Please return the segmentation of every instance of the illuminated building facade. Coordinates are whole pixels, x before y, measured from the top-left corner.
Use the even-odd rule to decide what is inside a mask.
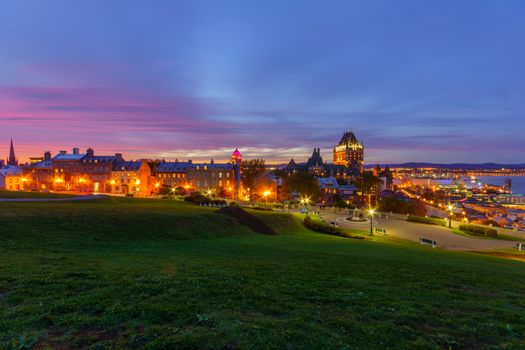
[[[232,155],[232,161],[228,163],[216,163],[212,159],[210,163],[195,163],[190,160],[186,162],[161,162],[156,171],[156,179],[160,186],[174,188],[181,187],[191,191],[202,191],[206,192],[210,191],[217,195],[237,198],[240,190],[240,167],[242,158],[240,153],[237,148]]]
[[[20,167],[13,165],[8,165],[0,168],[0,189],[4,189],[14,191],[23,190],[23,185]]]
[[[52,166],[51,153],[49,152],[45,152],[44,157],[39,159],[38,161],[31,162],[28,166],[22,167],[22,181],[24,184],[24,190],[39,191],[43,191],[53,189],[54,179],[53,164]],[[37,159],[36,157],[31,159]]]
[[[241,158],[240,153],[237,149],[232,156],[232,162],[217,164],[213,160],[209,163],[178,162],[153,161],[144,159],[139,161],[125,161],[120,153],[108,156],[95,154],[92,148],[87,149],[85,153],[80,153],[79,148],[74,148],[72,154],[61,150],[56,156],[52,157],[50,152],[46,152],[43,157],[32,157],[30,163],[22,167],[10,165],[2,169],[6,175],[1,178],[1,187],[14,190],[48,191],[46,190],[97,193],[107,193],[127,195],[149,196],[159,191],[161,187],[168,187],[174,189],[181,186],[190,191],[196,191],[212,192],[217,195],[237,198],[237,194],[240,187],[240,166]]]
[[[84,155],[80,153],[78,148],[74,148],[72,154],[62,151],[52,159],[53,175],[54,175],[53,184],[53,190],[60,191],[93,192],[111,193],[111,176],[115,163],[123,160],[121,154],[116,154],[113,156],[101,156],[95,155],[93,149],[89,148]]]
[[[153,193],[157,187],[157,181],[156,181],[153,169],[157,166],[157,162],[151,162],[144,159],[140,161],[131,161],[119,160],[114,164],[109,183],[109,192],[116,194],[147,196]]]
[[[341,139],[338,144],[334,146],[333,153],[333,159],[334,165],[340,165],[344,166],[348,168],[358,168],[361,174],[363,170],[364,152],[364,148],[363,143],[359,141],[356,137],[352,131],[348,131],[343,134]]]

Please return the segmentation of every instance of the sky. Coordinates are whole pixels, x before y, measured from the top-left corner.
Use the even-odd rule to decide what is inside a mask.
[[[333,148],[345,130],[352,130],[365,146],[365,163],[396,163],[412,161],[525,163],[525,44],[525,1],[442,0],[438,1],[376,0],[372,1],[330,0],[260,0],[115,1],[0,0],[0,157],[7,157],[10,137],[21,160],[64,149],[93,147],[97,154],[123,153],[126,159],[153,158],[226,160],[237,146],[245,157],[264,157],[268,162],[303,161],[319,146],[324,159],[331,162]]]

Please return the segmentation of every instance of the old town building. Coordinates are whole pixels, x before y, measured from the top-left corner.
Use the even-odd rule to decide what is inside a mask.
[[[126,161],[120,153],[112,155],[96,155],[93,149],[89,148],[82,154],[78,148],[73,148],[72,153],[61,151],[53,157],[50,152],[46,152],[43,157],[31,157],[31,162],[21,167],[10,165],[2,168],[0,186],[12,190],[45,191],[49,190],[94,193],[106,193],[126,195],[147,196],[157,193],[164,187],[174,188],[183,187],[190,191],[211,191],[218,195],[223,195],[237,198],[240,188],[240,166],[242,159],[240,152],[236,149],[232,156],[232,161],[218,164],[212,160],[208,163],[178,162],[154,161],[143,159],[139,161]]]
[[[110,187],[110,193],[129,195],[131,194],[135,195],[144,196],[152,195],[158,187],[158,184],[155,178],[154,170],[157,166],[157,162],[154,162],[144,159],[140,161],[126,161],[122,159],[114,163],[109,183]]]
[[[52,161],[50,152],[45,152],[44,157],[40,158],[31,158],[36,160],[33,161],[27,166],[21,168],[22,174],[22,181],[24,185],[24,190],[37,191],[44,191],[49,190],[53,188],[54,179],[54,175]]]
[[[338,144],[334,146],[333,153],[333,161],[334,165],[340,165],[344,166],[348,168],[358,168],[361,174],[363,170],[364,154],[364,148],[363,143],[359,141],[356,137],[352,131],[348,131],[343,134],[341,139]]]

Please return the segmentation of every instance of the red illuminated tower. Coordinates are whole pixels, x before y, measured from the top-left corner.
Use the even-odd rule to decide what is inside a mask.
[[[239,198],[241,182],[241,167],[242,157],[240,152],[237,147],[232,155],[232,162],[234,165],[234,169],[235,189],[234,198]]]

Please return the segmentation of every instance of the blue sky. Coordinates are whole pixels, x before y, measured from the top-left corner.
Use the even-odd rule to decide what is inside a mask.
[[[12,135],[22,158],[51,150],[94,147],[97,153],[124,152],[127,157],[225,159],[236,146],[248,157],[262,156],[271,161],[306,158],[318,146],[327,160],[331,158],[331,149],[346,129],[353,130],[366,146],[366,163],[394,163],[407,161],[524,163],[525,61],[525,20],[525,1],[200,1],[36,1],[0,0],[0,155],[6,153],[9,139]]]

